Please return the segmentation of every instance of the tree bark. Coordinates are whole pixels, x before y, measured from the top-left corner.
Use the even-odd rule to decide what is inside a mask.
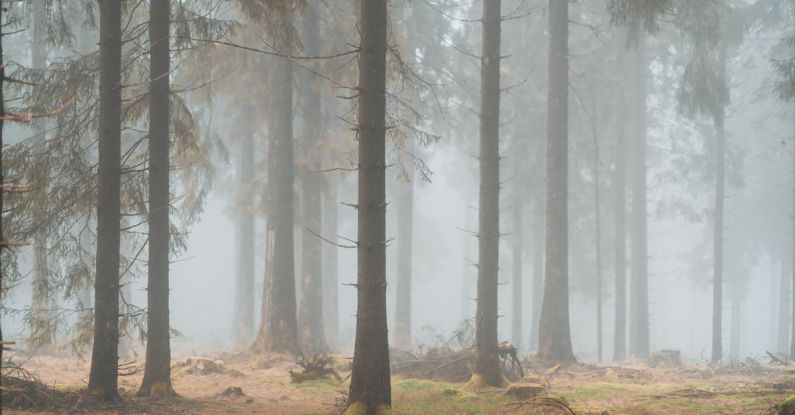
[[[97,200],[97,240],[95,294],[95,315],[92,357],[88,388],[90,392],[101,400],[113,401],[118,398],[117,382],[118,378],[119,298],[120,200],[121,94],[121,48],[122,44],[121,15],[121,3],[114,0],[101,0],[99,4],[100,14],[100,60],[98,189]]]
[[[358,147],[359,156],[358,177],[358,260],[356,333],[349,399],[349,408],[369,415],[379,413],[391,407],[391,389],[386,305],[386,245],[385,146],[387,18],[387,0],[360,0],[360,34],[361,40],[359,58]]]
[[[500,386],[505,382],[501,373],[498,354],[498,308],[499,208],[500,167],[499,152],[500,71],[501,1],[483,1],[481,71],[480,148],[479,162],[480,166],[479,228],[478,235],[479,248],[476,317],[476,358],[472,382],[477,385]]]
[[[240,211],[236,219],[236,259],[235,312],[234,318],[235,336],[240,344],[250,344],[253,338],[254,326],[254,294],[255,260],[254,254],[256,221],[250,205],[247,203]],[[240,157],[237,172],[238,191],[242,194],[246,194],[251,191],[250,184],[254,174],[254,138],[251,131],[245,131],[240,147]]]
[[[713,308],[712,331],[712,344],[711,363],[717,363],[721,361],[723,352],[722,343],[723,265],[724,244],[723,235],[725,187],[725,106],[721,103],[715,116],[716,138],[716,182],[714,206],[713,253]],[[720,85],[728,87],[726,83],[727,47],[725,40],[721,40],[719,47],[719,73]]]
[[[569,318],[568,269],[568,28],[569,21],[568,14],[569,5],[567,1],[549,0],[549,26],[550,30],[547,158],[546,254],[546,262],[544,296],[539,327],[539,345],[538,358],[547,361],[575,361],[572,349]]]
[[[323,326],[323,289],[321,239],[317,236],[322,230],[322,214],[321,201],[322,183],[318,157],[314,148],[319,141],[323,129],[320,86],[316,84],[318,80],[314,75],[310,75],[301,88],[303,113],[303,142],[304,160],[302,172],[302,214],[303,218],[301,268],[302,275],[299,314],[300,343],[302,351],[311,355],[328,351],[325,338],[325,330]],[[319,35],[317,28],[318,23],[314,6],[307,3],[303,17],[303,33],[304,53],[310,56],[318,55]]]
[[[625,142],[622,130],[619,134],[616,150],[615,187],[615,304],[614,352],[613,361],[620,362],[626,359],[626,236],[625,232],[626,214],[626,167]]]
[[[147,305],[148,303],[146,358],[143,381],[138,393],[140,396],[161,395],[173,395],[170,366],[171,360],[170,346],[169,271],[170,233],[169,220],[170,200],[169,196],[170,104],[170,0],[151,0],[149,33],[150,47],[149,146],[149,227]]]
[[[633,79],[633,95],[632,106],[635,110],[634,153],[634,178],[632,194],[632,237],[631,273],[632,279],[630,297],[630,355],[638,357],[648,357],[650,347],[649,335],[648,288],[647,228],[647,187],[646,180],[647,176],[646,161],[647,144],[646,131],[646,116],[647,106],[646,102],[647,62],[644,40],[641,36],[635,50],[635,65]]]
[[[264,285],[262,319],[254,347],[254,351],[291,353],[298,350],[298,338],[296,300],[294,244],[294,193],[293,118],[293,64],[288,58],[272,57],[272,108],[271,133],[268,145],[267,231],[266,253],[266,281]],[[293,30],[291,20],[288,15],[285,31],[279,39],[277,50],[284,54],[292,50]]]

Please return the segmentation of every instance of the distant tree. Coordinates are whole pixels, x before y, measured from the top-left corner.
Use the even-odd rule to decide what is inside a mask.
[[[361,0],[360,5],[360,33],[357,134],[359,146],[358,185],[358,265],[356,331],[348,409],[352,413],[376,414],[391,406],[391,390],[386,302],[386,202],[385,198],[386,140],[386,64],[387,42],[387,0]]]
[[[549,28],[550,32],[549,69],[547,163],[546,252],[544,295],[539,327],[539,341],[538,358],[547,361],[575,361],[572,349],[569,318],[568,271],[568,117],[568,13],[569,7],[566,1],[549,0]]]

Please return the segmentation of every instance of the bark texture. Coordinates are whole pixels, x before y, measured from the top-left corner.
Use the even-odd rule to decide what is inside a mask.
[[[358,261],[356,333],[349,399],[350,408],[369,415],[391,408],[391,389],[386,305],[386,242],[385,147],[387,17],[387,0],[360,0],[360,27],[358,133],[359,166],[358,173]]]
[[[501,386],[504,381],[501,373],[498,354],[498,284],[499,232],[499,189],[500,185],[499,128],[500,94],[500,72],[501,0],[483,1],[481,71],[480,148],[479,160],[480,182],[478,243],[479,243],[476,318],[476,358],[472,382],[478,385]]]
[[[97,220],[97,237],[94,326],[92,356],[88,390],[101,400],[112,401],[118,399],[118,352],[119,330],[120,224],[121,213],[120,205],[121,89],[121,48],[122,44],[121,15],[121,2],[113,0],[101,0],[99,4],[100,16],[100,73],[99,112]]]
[[[288,58],[272,57],[271,85],[273,92],[271,104],[272,115],[268,151],[267,228],[266,255],[266,281],[264,287],[261,323],[254,346],[254,351],[291,353],[298,350],[298,338],[295,275],[294,240],[294,174],[293,135],[293,64]],[[288,18],[285,31],[278,39],[279,44],[277,48],[281,53],[290,53],[292,43],[293,31],[291,22]]]
[[[539,343],[538,358],[547,361],[575,361],[571,344],[569,317],[568,270],[568,96],[568,1],[549,0],[549,21],[550,33],[547,160],[546,261],[544,295],[539,327]]]
[[[150,49],[149,134],[149,240],[148,246],[147,327],[146,360],[143,380],[138,394],[142,396],[159,395],[173,395],[170,366],[171,361],[170,346],[169,274],[170,230],[169,221],[170,199],[169,161],[170,145],[170,45],[170,0],[151,0],[149,33]]]

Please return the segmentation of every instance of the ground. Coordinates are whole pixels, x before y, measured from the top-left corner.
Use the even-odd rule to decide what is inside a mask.
[[[577,365],[550,368],[531,367],[525,381],[545,385],[549,397],[558,398],[569,405],[576,414],[756,414],[775,413],[777,405],[795,392],[795,377],[787,367],[750,364],[736,365],[715,370],[703,365],[687,364],[681,367],[651,368],[640,362],[623,366]],[[164,413],[187,414],[338,414],[348,387],[347,378],[350,361],[337,356],[337,369],[344,381],[329,380],[311,381],[296,385],[290,382],[289,370],[300,370],[291,356],[220,355],[204,360],[182,358],[176,362],[173,371],[174,388],[181,397],[174,399],[158,398],[146,399],[132,397],[143,376],[132,365],[124,370],[134,372],[120,378],[124,406],[103,408],[76,402],[73,412],[93,414],[149,414]],[[567,413],[548,407],[539,409],[536,402],[514,409],[515,400],[504,396],[502,390],[492,389],[473,391],[466,384],[396,377],[393,381],[393,414],[516,414]],[[86,363],[72,357],[34,357],[23,364],[25,368],[55,389],[75,391],[85,387],[89,368]],[[6,414],[63,413],[63,408],[53,412],[5,410]]]

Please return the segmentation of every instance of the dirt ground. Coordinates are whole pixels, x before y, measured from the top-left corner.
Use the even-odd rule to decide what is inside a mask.
[[[664,367],[650,368],[641,362],[622,366],[580,365],[553,368],[531,367],[523,382],[539,383],[547,389],[546,395],[566,402],[577,414],[773,414],[780,402],[795,392],[795,368],[746,363],[717,369],[691,364],[680,367]],[[221,368],[196,366],[196,358],[186,365],[187,357],[176,359],[173,369],[174,388],[181,397],[174,399],[146,399],[133,397],[142,376],[137,362],[125,370],[133,372],[119,379],[125,404],[115,407],[99,407],[78,402],[72,410],[42,411],[22,411],[5,408],[3,412],[10,414],[47,413],[127,414],[337,414],[349,383],[330,380],[291,384],[288,370],[300,370],[293,357],[276,355],[218,355],[208,357]],[[552,408],[529,404],[512,410],[514,401],[497,389],[471,390],[466,384],[396,377],[393,381],[393,414],[522,414],[561,413]],[[59,390],[78,391],[86,386],[89,368],[87,363],[73,357],[38,356],[24,362],[24,367],[47,384]],[[349,359],[337,357],[336,368],[343,379],[348,375]],[[240,387],[244,395],[223,393],[230,387]]]

